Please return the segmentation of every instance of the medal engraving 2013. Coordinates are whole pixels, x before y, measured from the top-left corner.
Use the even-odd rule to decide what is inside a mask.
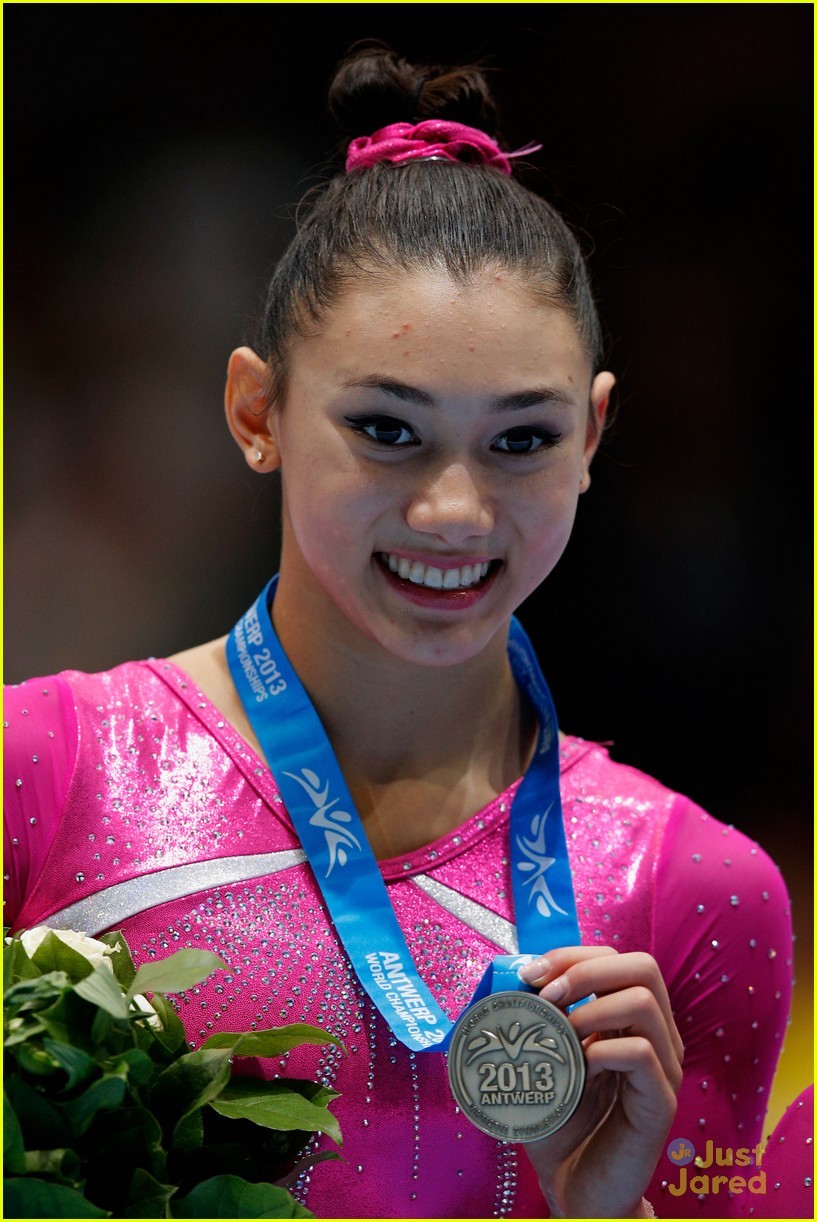
[[[485,1133],[507,1142],[530,1142],[556,1131],[571,1117],[581,1098],[585,1080],[585,1064],[581,1043],[564,1012],[531,992],[506,991],[490,995],[470,1007],[459,1019],[452,1038],[448,1055],[448,1074],[453,1095],[469,1120]]]

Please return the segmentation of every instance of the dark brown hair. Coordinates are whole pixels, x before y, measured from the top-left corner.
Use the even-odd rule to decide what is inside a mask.
[[[287,347],[293,335],[311,334],[347,287],[371,275],[434,269],[445,270],[456,283],[466,284],[485,269],[512,273],[537,300],[565,309],[573,319],[595,372],[601,361],[601,330],[585,264],[577,239],[552,205],[513,178],[485,165],[437,160],[415,160],[396,164],[385,162],[337,175],[304,203],[295,235],[273,274],[254,346],[271,368],[270,405],[281,406],[286,389]],[[357,47],[340,63],[329,90],[329,111],[346,139],[369,134],[390,123],[434,117],[452,119],[477,127],[497,139],[497,110],[483,69],[475,65],[453,68],[411,65],[386,46]]]

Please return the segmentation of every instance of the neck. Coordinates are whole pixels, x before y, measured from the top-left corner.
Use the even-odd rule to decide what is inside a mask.
[[[525,769],[535,736],[535,717],[520,697],[507,657],[505,633],[477,657],[451,667],[420,666],[395,657],[358,631],[336,608],[327,607],[325,600],[302,587],[295,594],[282,575],[273,606],[273,619],[280,641],[321,718],[362,818],[372,840],[374,827],[386,820],[390,797],[399,789],[399,808],[405,813],[411,788],[411,809],[420,809],[426,797],[435,822],[416,832],[417,843],[423,843],[455,826],[511,784]],[[408,843],[400,837],[383,843],[383,850]]]

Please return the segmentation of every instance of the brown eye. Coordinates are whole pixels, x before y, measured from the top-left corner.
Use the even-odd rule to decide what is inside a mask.
[[[492,448],[501,452],[514,455],[528,455],[553,446],[559,439],[559,435],[537,428],[524,427],[520,426],[507,431],[496,438],[492,444]]]
[[[354,430],[380,445],[387,447],[402,447],[408,445],[416,444],[417,439],[412,429],[402,421],[388,416],[370,416],[366,417],[352,418],[347,417],[347,422]]]

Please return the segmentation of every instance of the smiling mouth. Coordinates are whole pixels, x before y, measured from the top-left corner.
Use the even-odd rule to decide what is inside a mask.
[[[479,586],[499,567],[500,561],[487,561],[459,567],[443,569],[389,553],[379,552],[377,558],[381,565],[396,576],[415,585],[434,590],[453,591],[469,590]]]

